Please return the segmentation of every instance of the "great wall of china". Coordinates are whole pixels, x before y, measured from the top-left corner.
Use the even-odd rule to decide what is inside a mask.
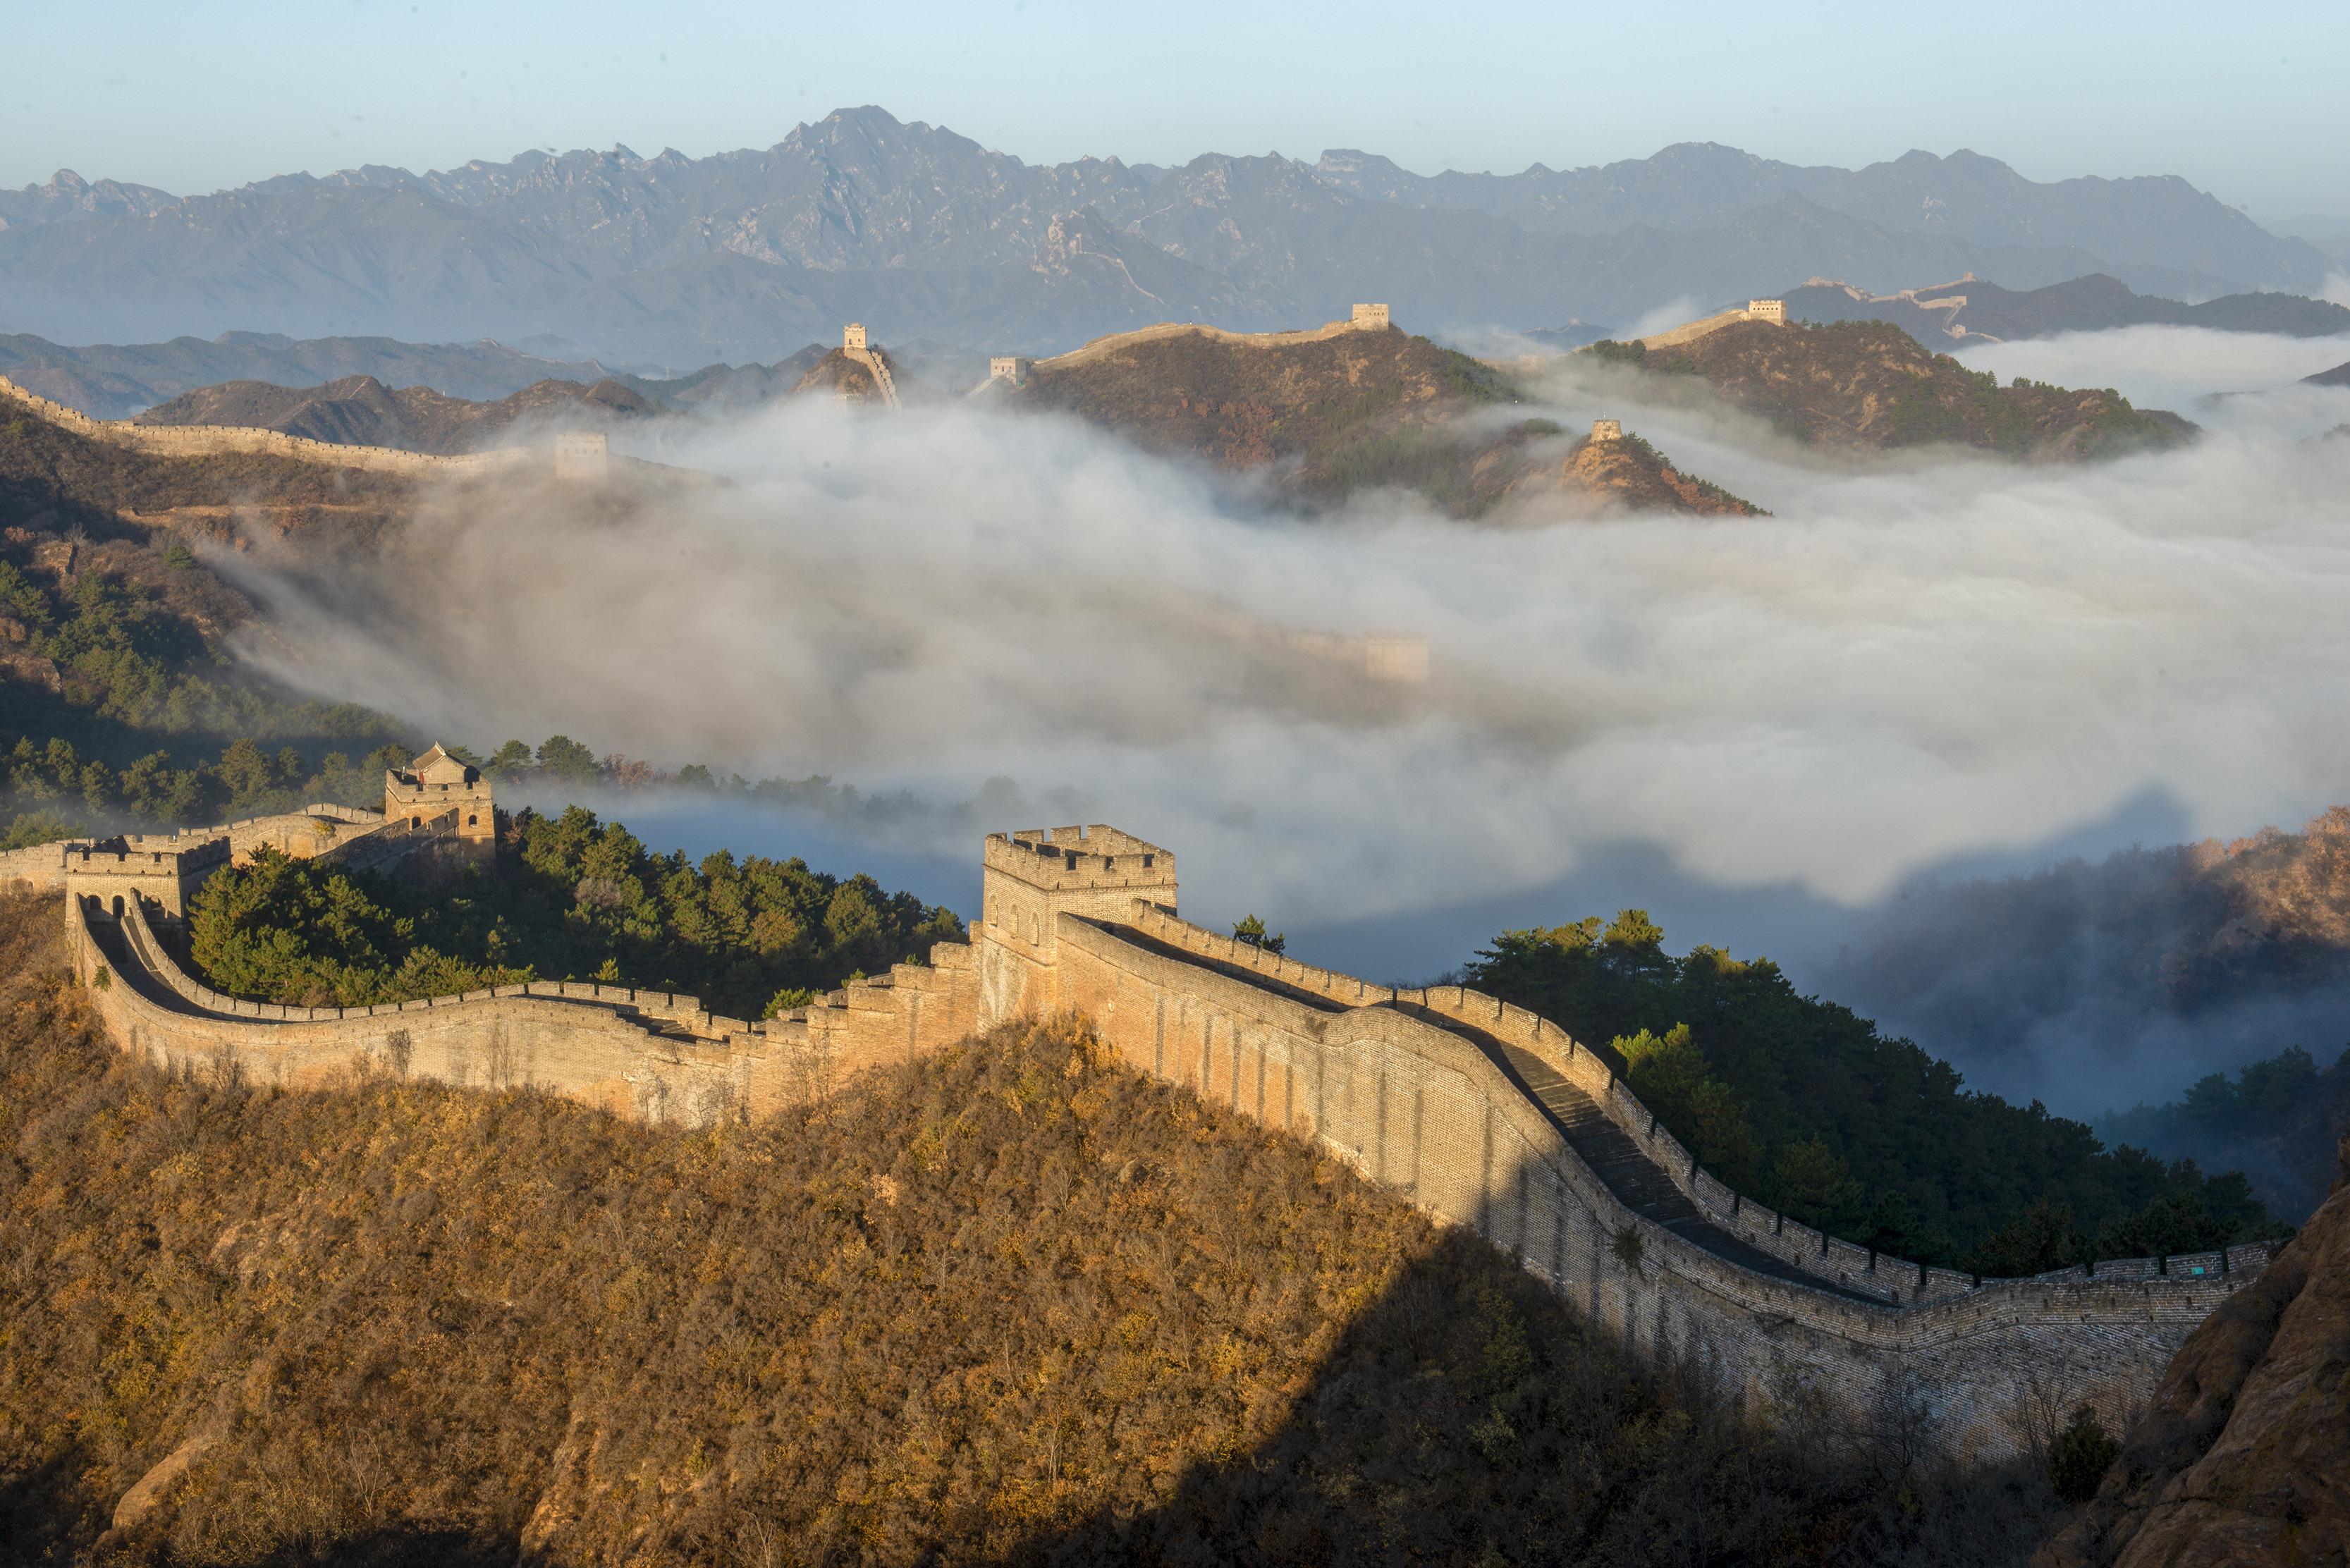
[[[249,453],[415,478],[453,478],[544,468],[550,462],[550,452],[542,446],[513,446],[448,456],[392,449],[323,442],[267,429],[245,427],[142,425],[130,421],[99,421],[32,392],[0,375],[0,406],[11,405],[85,438],[150,455],[182,460],[233,453]],[[608,458],[607,438],[599,432],[556,436],[552,459],[557,477],[593,480],[607,478],[609,466],[658,467],[628,458]]]
[[[2267,1262],[2269,1245],[2077,1268],[2029,1280],[1985,1281],[1868,1252],[1753,1202],[1713,1179],[1617,1078],[1608,1058],[1538,1017],[1461,987],[1402,992],[1295,962],[1180,920],[1173,855],[1103,826],[992,835],[983,846],[983,914],[971,938],[766,1022],[713,1016],[691,995],[573,981],[544,982],[359,1009],[275,1005],[219,994],[183,969],[188,902],[211,875],[263,847],[355,867],[396,868],[423,857],[476,864],[495,854],[489,783],[436,748],[387,777],[383,813],[329,805],[180,833],[36,846],[0,856],[0,880],[61,895],[75,966],[118,1045],[162,1064],[300,1088],[378,1071],[495,1088],[532,1085],[654,1122],[692,1126],[770,1115],[830,1092],[858,1070],[944,1050],[998,1021],[1059,1012],[1084,1013],[1125,1062],[1269,1126],[1314,1141],[1443,1220],[1476,1229],[1635,1348],[1682,1357],[1752,1398],[1807,1381],[1861,1413],[1895,1396],[1928,1406],[1946,1443],[1966,1454],[2002,1454],[2043,1439],[2076,1403],[2093,1403],[2110,1427],[2126,1424],[2186,1334]],[[84,436],[163,456],[251,452],[420,476],[488,472],[547,462],[545,450],[510,449],[458,458],[318,443],[274,431],[95,421],[0,379],[0,399]],[[554,456],[563,477],[602,478],[603,438],[561,437]],[[1398,638],[1387,670],[1368,639],[1373,676],[1426,680],[1425,642]],[[1303,340],[1389,326],[1383,306],[1356,306],[1355,319],[1302,334],[1223,336]],[[1070,359],[1141,337],[1216,329],[1175,324],[1087,345]],[[1742,319],[1778,319],[1754,305],[1661,338]],[[996,372],[1016,381],[1029,367],[1013,359]]]
[[[2073,1269],[2029,1280],[1987,1281],[1871,1253],[1745,1199],[1708,1174],[1617,1077],[1609,1058],[1539,1017],[1461,987],[1399,991],[1297,962],[1181,921],[1173,855],[1104,826],[991,835],[983,846],[982,916],[960,943],[765,1022],[712,1016],[691,996],[583,982],[545,982],[363,1009],[290,1007],[224,996],[184,972],[170,938],[189,888],[233,858],[237,827],[179,839],[189,863],[168,877],[56,846],[74,964],[117,1044],[165,1065],[299,1087],[377,1071],[496,1088],[530,1085],[651,1121],[690,1126],[770,1115],[832,1091],[858,1069],[914,1060],[1006,1019],[1082,1013],[1124,1062],[1268,1126],[1315,1142],[1440,1220],[1475,1229],[1637,1350],[1679,1356],[1748,1398],[1771,1399],[1806,1383],[1863,1414],[1897,1397],[1929,1407],[1943,1441],[1964,1454],[2000,1455],[2046,1438],[2054,1421],[2085,1400],[2115,1426],[2145,1400],[2184,1335],[2266,1263],[2269,1245]],[[463,807],[431,823],[411,812],[410,835],[453,841]],[[438,794],[432,753],[387,788]],[[241,826],[247,846],[300,835],[263,819]],[[130,858],[162,852],[117,840]]]

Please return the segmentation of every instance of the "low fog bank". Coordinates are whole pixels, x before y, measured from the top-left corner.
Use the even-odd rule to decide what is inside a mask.
[[[1718,409],[1638,406],[1638,384],[1574,372],[1535,389],[1562,423],[1615,414],[1691,471],[1771,508],[1773,517],[1713,523],[1651,516],[1562,523],[1531,507],[1478,525],[1439,518],[1410,496],[1368,496],[1336,517],[1295,518],[1223,478],[1155,461],[1069,421],[947,410],[872,418],[806,402],[710,432],[661,454],[735,482],[618,508],[516,484],[423,515],[389,562],[328,573],[265,549],[227,562],[268,605],[283,647],[251,649],[299,688],[376,705],[468,744],[563,732],[635,755],[758,776],[817,773],[932,803],[967,802],[993,775],[1169,846],[1183,856],[1186,913],[1212,924],[1259,912],[1313,956],[1381,980],[1440,972],[1503,924],[1552,923],[1635,903],[1659,909],[1676,949],[1701,940],[1772,953],[1810,984],[1921,868],[2030,866],[2052,846],[2095,856],[2143,840],[2148,799],[2181,840],[2301,821],[2348,794],[2350,658],[2337,633],[2350,545],[2350,441],[2302,441],[2293,422],[2249,417],[2184,452],[2077,469],[1906,458],[1842,470]],[[2111,1061],[2192,1064],[2195,1039],[2080,1042],[2060,1009],[1996,1057],[1913,1007],[1919,1041],[2071,1110],[2104,1109]],[[677,815],[672,837],[772,855],[798,841],[871,867],[885,846],[866,827],[707,803]],[[1426,689],[1378,684],[1292,632],[1424,634],[1435,673]],[[927,898],[976,857],[962,826],[913,821],[879,835]],[[2074,382],[2128,385],[2120,361],[2068,371]],[[2226,386],[2220,359],[2168,372]],[[2199,333],[2178,353],[2237,352]]]
[[[2298,385],[2303,378],[2350,362],[2350,336],[2303,338],[2183,327],[2147,325],[2092,333],[2071,333],[2005,344],[1959,342],[1947,348],[1971,369],[2010,380],[2018,376],[2063,386],[2112,387],[2141,408],[2168,408],[2210,429],[2299,439],[2313,436],[2350,421],[2350,389]]]

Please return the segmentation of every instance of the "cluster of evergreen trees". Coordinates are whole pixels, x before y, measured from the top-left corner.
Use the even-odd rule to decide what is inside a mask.
[[[965,938],[958,916],[904,892],[890,894],[866,874],[843,879],[813,871],[797,857],[781,862],[721,851],[691,864],[681,852],[656,856],[623,827],[575,805],[556,815],[502,813],[495,868],[468,870],[453,888],[423,891],[383,877],[263,854],[251,866],[215,873],[191,907],[191,957],[216,990],[291,1004],[355,1006],[446,994],[536,978],[566,978],[695,993],[710,1010],[728,1016],[765,1017],[899,961],[926,961],[932,943]]]
[[[156,750],[118,767],[56,735],[43,745],[21,735],[12,749],[0,754],[0,850],[129,826],[141,828],[206,826],[234,818],[279,813],[320,801],[356,805],[380,805],[385,770],[407,763],[413,753],[401,742],[386,743],[353,763],[345,752],[329,752],[314,765],[295,745],[281,746],[274,753],[250,737],[233,742],[214,760],[176,768],[172,753]]]
[[[1963,1088],[1957,1070],[1835,1003],[1802,996],[1770,960],[1740,961],[1704,944],[1678,959],[1662,950],[1663,932],[1640,909],[1545,929],[1506,931],[1467,969],[1468,983],[1554,1020],[1582,1042],[1610,1041],[1631,1088],[1721,1180],[1810,1224],[1901,1257],[2012,1278],[2099,1259],[2197,1251],[2277,1231],[2241,1173],[2208,1176],[2190,1160],[2166,1162],[2129,1145],[2107,1149],[2088,1125]]]

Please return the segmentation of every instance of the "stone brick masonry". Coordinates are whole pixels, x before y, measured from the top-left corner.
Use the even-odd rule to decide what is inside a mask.
[[[972,939],[764,1023],[712,1017],[691,997],[566,981],[361,1010],[284,1008],[218,996],[177,968],[137,899],[120,916],[91,896],[66,899],[75,961],[119,1044],[161,1060],[299,1086],[369,1071],[494,1085],[530,1083],[650,1120],[694,1125],[767,1112],[829,1092],[855,1070],[940,1050],[997,1021],[1076,1012],[1130,1064],[1326,1148],[1441,1220],[1476,1229],[1637,1351],[1678,1356],[1746,1399],[1772,1401],[1808,1386],[1859,1415],[1904,1406],[1929,1414],[1941,1440],[1961,1454],[2002,1455],[2041,1438],[2085,1399],[2115,1428],[2127,1423],[2187,1334],[2267,1262],[2267,1246],[1990,1282],[1866,1252],[1751,1202],[1709,1177],[1593,1053],[1543,1019],[1461,987],[1399,992],[1266,953],[1180,920],[1173,855],[1098,825],[993,835],[983,846],[983,913]]]

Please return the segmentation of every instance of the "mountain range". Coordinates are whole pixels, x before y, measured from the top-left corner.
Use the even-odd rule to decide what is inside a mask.
[[[599,361],[646,364],[776,358],[858,318],[891,342],[920,336],[983,350],[1053,353],[1102,334],[1172,319],[1259,330],[1328,320],[1355,300],[1385,300],[1415,330],[1544,327],[1570,319],[1624,324],[1683,297],[1710,303],[1825,275],[1883,293],[1970,273],[2020,292],[2101,271],[2140,289],[2198,298],[2263,286],[2314,290],[2336,263],[2306,242],[2275,237],[2177,177],[2033,183],[1991,158],[1914,152],[1857,171],[1779,163],[1715,144],[1685,144],[1601,169],[1418,176],[1359,151],[1328,151],[1318,161],[1206,154],[1176,170],[1097,159],[1035,166],[946,130],[865,107],[799,126],[774,148],[712,155],[537,151],[420,175],[378,165],[188,197],[61,172],[47,185],[0,194],[0,329],[80,342],[256,331],[308,336],[569,339]]]
[[[1900,327],[1925,343],[1947,337],[2003,341],[2140,325],[2196,326],[2216,330],[2312,337],[2350,335],[2350,307],[2301,296],[2273,293],[2236,294],[2192,304],[2137,294],[2115,276],[2093,275],[2021,293],[1972,278],[1883,296],[1820,278],[1781,294],[1789,317],[1817,322],[1880,319]]]

